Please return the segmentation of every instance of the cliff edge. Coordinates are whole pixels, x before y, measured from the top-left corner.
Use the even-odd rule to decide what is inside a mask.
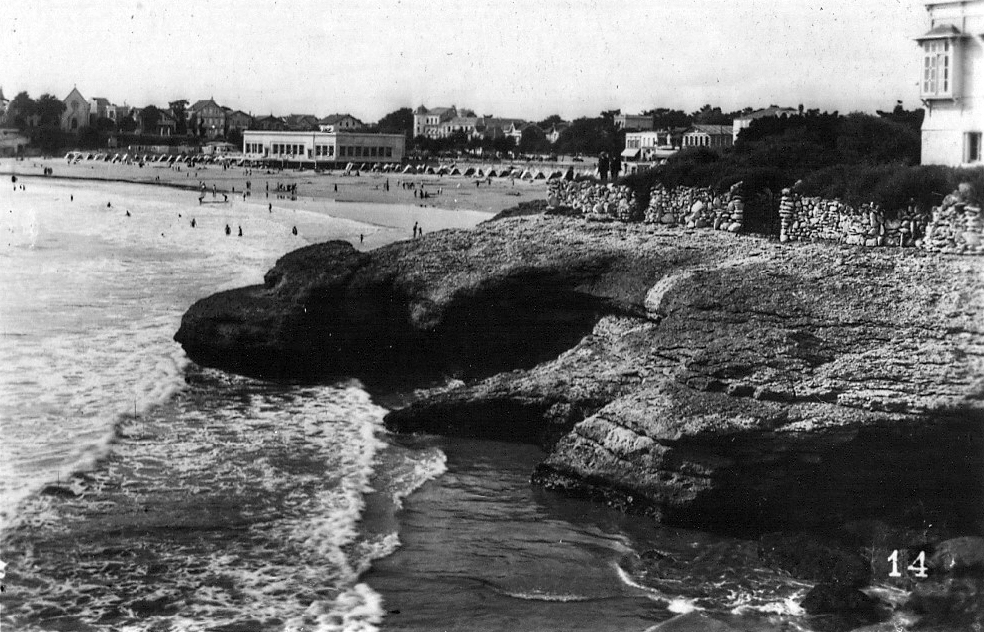
[[[793,246],[753,238],[642,225],[588,223],[567,218],[538,216],[504,219],[466,231],[443,231],[362,254],[341,241],[311,246],[285,255],[265,277],[265,284],[217,294],[190,307],[175,338],[195,362],[248,374],[287,379],[355,374],[369,383],[401,376],[462,378],[462,386],[441,390],[387,416],[387,426],[397,432],[430,432],[539,443],[550,452],[533,474],[534,483],[654,516],[667,523],[736,533],[836,524],[862,517],[914,523],[935,520],[980,531],[984,525],[984,278],[979,260],[918,252],[802,244]]]

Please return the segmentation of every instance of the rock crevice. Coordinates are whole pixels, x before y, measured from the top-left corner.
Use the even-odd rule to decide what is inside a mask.
[[[465,380],[457,387],[438,391],[388,415],[386,425],[397,432],[435,432],[542,444],[550,453],[532,476],[536,484],[652,515],[671,524],[745,532],[830,524],[871,516],[900,521],[939,520],[982,528],[984,499],[984,379],[984,283],[971,258],[811,245],[791,246],[715,233],[669,235],[652,226],[590,223],[566,218],[524,217],[497,221],[469,231],[444,231],[363,254],[340,242],[313,246],[283,257],[260,286],[210,296],[189,309],[176,336],[193,360],[242,372],[275,377],[358,376],[370,383],[386,376],[456,376]]]

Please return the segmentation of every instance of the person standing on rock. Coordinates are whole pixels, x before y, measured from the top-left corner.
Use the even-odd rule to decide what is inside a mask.
[[[606,152],[602,152],[599,154],[597,166],[600,179],[604,182],[607,178],[609,167],[609,160],[608,156]]]
[[[611,157],[610,168],[611,179],[613,182],[619,177],[621,169],[621,163],[620,158],[617,154]]]

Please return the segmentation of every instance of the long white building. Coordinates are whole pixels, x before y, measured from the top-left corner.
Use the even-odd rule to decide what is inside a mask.
[[[294,163],[318,164],[355,162],[362,163],[401,163],[405,154],[405,137],[401,134],[355,133],[351,132],[281,131],[248,130],[243,132],[243,151],[245,158],[251,160]]]
[[[920,83],[920,94],[925,110],[925,116],[922,127],[922,163],[955,166],[978,166],[982,164],[982,133],[984,129],[984,47],[981,37],[984,32],[984,0],[937,0],[925,2],[929,20],[929,31],[917,39],[920,46],[922,59]]]

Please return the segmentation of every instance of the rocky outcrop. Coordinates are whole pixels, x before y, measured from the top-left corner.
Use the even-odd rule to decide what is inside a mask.
[[[700,236],[650,225],[602,224],[552,216],[506,219],[468,231],[443,231],[363,255],[340,243],[313,246],[287,255],[267,274],[265,285],[212,296],[190,308],[176,337],[195,361],[249,373],[280,376],[354,374],[370,380],[393,374],[462,376],[464,382],[391,413],[385,422],[394,431],[422,431],[541,443],[550,453],[532,476],[536,484],[650,515],[668,523],[742,533],[838,523],[863,518],[981,528],[984,497],[984,281],[973,259],[816,245],[790,245],[702,230]]]

